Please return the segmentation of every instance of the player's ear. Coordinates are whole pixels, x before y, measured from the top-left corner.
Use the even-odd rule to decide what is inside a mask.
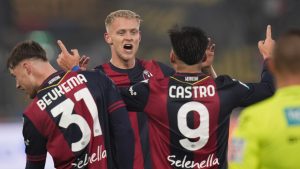
[[[141,32],[140,30],[139,32],[139,42],[140,42],[142,37]]]
[[[30,63],[25,61],[25,62],[22,63],[22,67],[26,74],[28,74],[28,75],[32,73],[30,72],[32,72]]]
[[[112,43],[113,45],[112,40],[109,34],[107,33],[109,32],[105,32],[104,34],[104,38],[107,44],[108,43],[110,45],[112,45]]]
[[[174,52],[173,49],[171,49],[170,54],[170,63],[173,64],[176,62],[176,57]]]

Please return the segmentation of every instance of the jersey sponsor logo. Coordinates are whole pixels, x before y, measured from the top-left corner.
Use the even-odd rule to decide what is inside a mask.
[[[52,84],[61,78],[59,75],[52,78],[52,79],[48,81],[48,84],[51,85]]]
[[[199,77],[197,76],[187,76],[186,78],[185,76],[185,81],[190,82],[194,82],[199,80]]]
[[[151,72],[145,69],[143,72],[143,77],[144,79],[148,79],[152,77],[153,75]]]
[[[172,98],[198,98],[209,97],[213,97],[215,94],[215,88],[213,85],[203,86],[181,86],[171,85],[169,88],[169,97]]]
[[[176,155],[169,155],[167,158],[167,159],[171,164],[171,165],[176,167],[179,168],[195,168],[195,167],[199,169],[204,168],[209,168],[214,166],[219,165],[219,161],[217,157],[214,156],[214,154],[209,154],[206,160],[201,160],[203,161],[196,162],[192,160],[186,160],[187,156],[185,155],[183,159],[176,159]]]
[[[241,138],[232,138],[231,143],[231,147],[232,153],[230,155],[229,159],[234,162],[241,163],[243,160],[244,151],[245,147],[245,140]]]
[[[67,80],[59,85],[55,87],[50,91],[48,92],[37,101],[36,103],[40,109],[42,111],[54,101],[58,99],[60,97],[69,92],[75,87],[79,85],[87,82],[87,80],[84,75],[80,74],[76,75],[78,76],[73,76],[71,77]]]
[[[300,107],[288,107],[290,108],[285,108],[284,110],[287,121],[289,126],[299,126],[300,124]]]
[[[106,158],[107,156],[106,150],[104,149],[103,151],[102,145],[98,146],[97,147],[97,151],[90,154],[87,154],[87,152],[84,156],[84,159],[80,159],[76,160],[76,163],[71,163],[72,166],[74,166],[74,168],[79,168],[79,169],[84,167],[88,165],[89,164],[90,164],[101,161],[101,160]]]

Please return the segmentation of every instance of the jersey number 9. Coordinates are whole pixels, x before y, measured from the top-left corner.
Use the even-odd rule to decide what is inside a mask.
[[[178,112],[177,119],[179,131],[187,138],[179,140],[179,143],[186,149],[191,151],[195,151],[200,149],[205,146],[208,141],[209,137],[209,114],[208,110],[204,104],[195,101],[191,101],[191,102],[186,103],[181,106]],[[187,124],[187,116],[189,112],[190,112],[193,111],[197,112],[200,116],[200,124],[197,128],[193,129],[189,128]],[[192,139],[199,138],[199,140],[194,142],[190,141],[188,138]]]

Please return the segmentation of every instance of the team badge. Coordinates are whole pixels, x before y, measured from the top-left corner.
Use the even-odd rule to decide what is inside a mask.
[[[147,70],[144,70],[143,73],[143,77],[144,79],[148,79],[152,77],[153,76],[152,73]]]

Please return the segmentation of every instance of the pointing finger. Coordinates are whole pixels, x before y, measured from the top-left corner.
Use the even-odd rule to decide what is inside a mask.
[[[211,38],[208,38],[208,43],[207,48],[210,48],[212,44],[212,42]]]
[[[266,35],[266,39],[272,39],[271,25],[269,25],[267,26]]]
[[[58,40],[57,42],[63,54],[64,54],[68,55],[69,53],[65,46],[61,40]]]

